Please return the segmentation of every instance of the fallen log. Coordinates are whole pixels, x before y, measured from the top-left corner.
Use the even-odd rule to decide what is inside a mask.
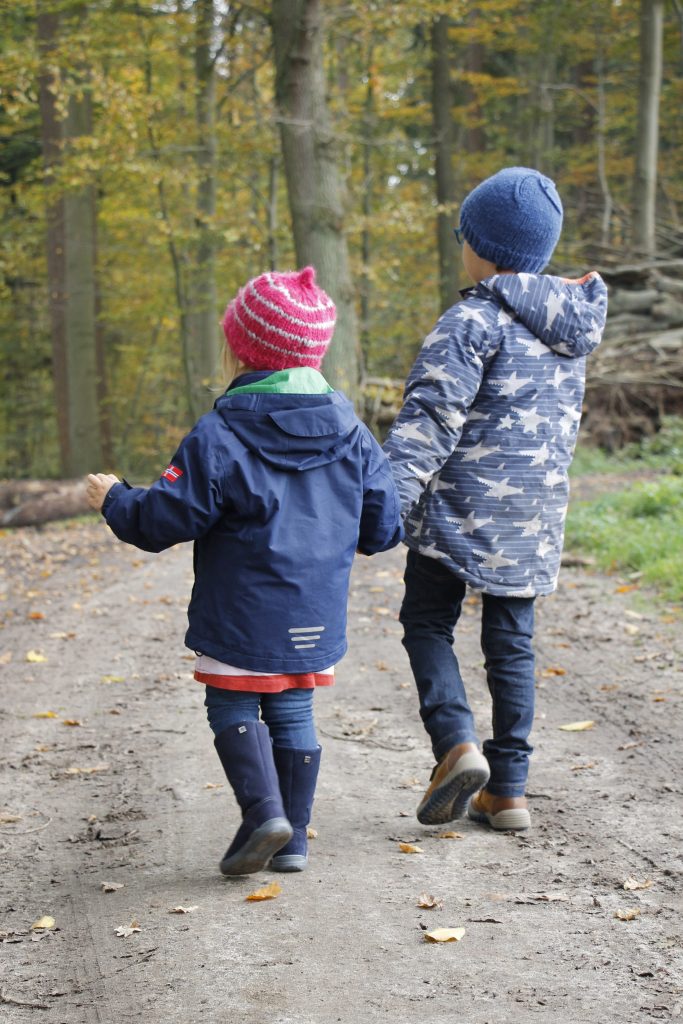
[[[38,525],[50,521],[81,515],[90,511],[86,496],[86,487],[84,478],[75,480],[50,480],[6,481],[0,482],[0,526],[6,528]]]

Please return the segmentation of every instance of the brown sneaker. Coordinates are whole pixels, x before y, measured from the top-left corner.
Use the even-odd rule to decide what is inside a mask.
[[[431,783],[417,809],[417,819],[423,824],[442,824],[462,816],[465,812],[470,797],[487,782],[490,774],[488,762],[473,743],[466,743],[455,746],[439,761],[432,772]]]
[[[485,788],[470,799],[467,813],[470,819],[482,823],[487,823],[491,828],[501,831],[510,831],[523,830],[529,828],[531,823],[526,798],[522,797],[504,797],[490,794]]]

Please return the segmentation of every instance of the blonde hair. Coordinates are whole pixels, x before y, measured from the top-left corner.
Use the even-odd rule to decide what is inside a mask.
[[[240,373],[250,369],[246,364],[242,363],[238,356],[234,353],[230,346],[226,343],[223,348],[222,357],[222,368],[224,379],[224,384],[229,385]]]

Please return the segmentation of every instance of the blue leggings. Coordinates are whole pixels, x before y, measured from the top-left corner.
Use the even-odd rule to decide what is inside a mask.
[[[275,746],[292,749],[316,750],[318,744],[313,715],[313,689],[291,689],[276,693],[247,692],[218,688],[207,685],[205,703],[209,724],[216,737],[229,726],[246,721],[258,721],[260,716],[268,728]]]

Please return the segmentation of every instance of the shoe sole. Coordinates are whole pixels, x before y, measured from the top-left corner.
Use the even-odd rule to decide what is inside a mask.
[[[495,814],[477,811],[469,804],[467,811],[468,817],[472,820],[479,823],[488,824],[492,829],[500,831],[516,831],[528,829],[531,824],[529,810],[522,808],[513,808],[499,811]]]
[[[242,847],[230,857],[225,857],[219,864],[222,875],[231,876],[249,874],[263,870],[274,855],[291,840],[293,833],[290,823],[284,818],[274,818],[267,821],[253,831]]]
[[[467,808],[470,797],[484,787],[489,778],[490,772],[482,766],[462,769],[451,777],[447,776],[444,781],[417,810],[417,820],[423,824],[443,824],[463,816]]]
[[[304,870],[308,863],[308,859],[307,855],[301,855],[292,854],[288,855],[281,855],[273,857],[270,865],[273,870],[284,872],[299,872]]]

